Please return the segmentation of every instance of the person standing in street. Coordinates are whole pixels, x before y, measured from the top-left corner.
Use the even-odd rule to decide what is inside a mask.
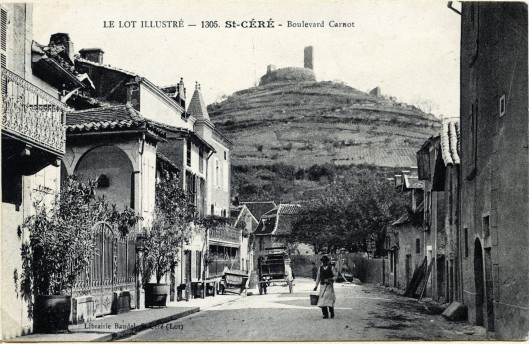
[[[324,255],[321,259],[322,264],[318,270],[314,291],[316,291],[320,284],[319,297],[318,304],[316,305],[322,309],[323,318],[326,319],[330,317],[334,319],[334,306],[336,299],[333,284],[337,276],[336,271],[330,263],[330,260],[328,256]]]

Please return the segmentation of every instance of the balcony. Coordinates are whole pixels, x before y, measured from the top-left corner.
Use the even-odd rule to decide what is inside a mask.
[[[241,231],[237,229],[228,227],[220,228],[215,228],[209,229],[209,240],[230,243],[239,244],[241,236]]]
[[[3,134],[18,141],[22,141],[30,147],[38,148],[57,157],[62,157],[65,153],[65,127],[64,120],[68,107],[54,97],[7,69],[2,68],[1,80],[3,101],[2,106],[2,114]]]

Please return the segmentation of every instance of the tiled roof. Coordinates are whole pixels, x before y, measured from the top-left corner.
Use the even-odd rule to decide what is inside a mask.
[[[92,61],[78,57],[77,56],[76,61],[84,63],[103,68],[115,71],[131,76],[139,76],[136,74],[131,72],[115,67],[108,65],[102,64]]]
[[[256,229],[254,232],[255,235],[268,235],[273,233],[276,226],[276,223],[277,217],[274,215],[270,216],[262,216]]]
[[[262,216],[258,227],[254,233],[258,235],[272,234],[273,235],[288,235],[291,233],[293,222],[297,219],[294,215],[298,214],[302,207],[298,204],[281,204],[271,210]]]
[[[139,112],[134,109],[130,104],[120,105],[107,106],[71,112],[66,115],[66,127],[67,133],[75,133],[99,131],[104,131],[123,130],[139,128],[147,128],[147,122]],[[165,132],[156,128],[151,128],[159,137],[165,137]]]
[[[244,204],[249,210],[255,218],[259,220],[262,216],[264,214],[275,208],[276,208],[276,204],[272,201],[266,201],[264,202],[241,202],[241,204]]]
[[[460,151],[460,126],[458,121],[454,120],[447,120],[442,123],[442,131],[440,136],[441,140],[440,144],[443,161],[445,166],[450,165],[460,165],[459,149]]]
[[[188,111],[187,112],[198,120],[200,119],[208,121],[210,121],[209,115],[203,98],[199,88],[196,88],[189,105],[188,107]]]
[[[67,130],[72,132],[77,131],[87,131],[108,129],[117,128],[128,128],[135,127],[145,122],[145,119],[135,110],[129,105],[115,105],[75,111],[66,115],[66,120]]]
[[[278,214],[283,215],[291,215],[300,213],[301,207],[299,204],[280,204],[279,207]]]

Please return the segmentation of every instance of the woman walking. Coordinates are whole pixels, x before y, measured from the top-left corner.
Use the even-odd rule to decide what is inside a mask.
[[[336,298],[333,286],[333,283],[336,279],[336,273],[335,269],[331,266],[329,257],[325,255],[320,259],[322,264],[319,269],[317,276],[316,283],[314,291],[316,291],[320,283],[319,299],[317,305],[322,308],[323,318],[326,319],[329,317],[334,318],[334,305]]]

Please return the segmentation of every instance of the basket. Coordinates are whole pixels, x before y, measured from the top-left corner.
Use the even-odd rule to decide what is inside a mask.
[[[312,292],[310,295],[310,304],[313,305],[317,305],[319,298],[319,293],[317,292]]]

